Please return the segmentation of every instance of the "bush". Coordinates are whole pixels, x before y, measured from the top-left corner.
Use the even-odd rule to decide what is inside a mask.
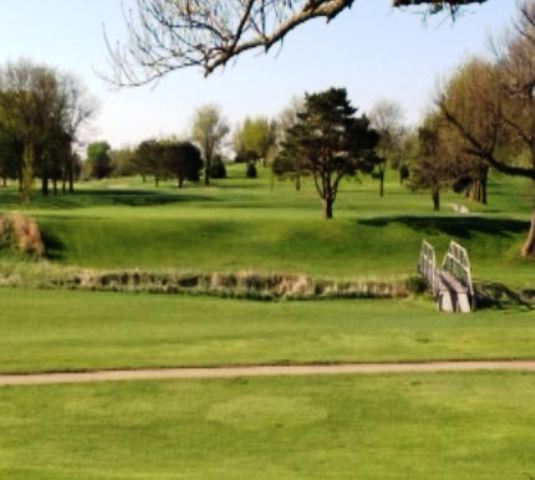
[[[258,175],[256,167],[254,163],[253,162],[249,162],[246,169],[246,177],[249,178],[257,178]]]
[[[36,257],[43,257],[45,249],[40,230],[37,224],[30,218],[17,214],[6,215],[0,216],[0,249],[10,250],[20,254],[25,254]]]
[[[225,179],[227,176],[226,168],[224,163],[221,159],[216,159],[211,166],[209,172],[209,177],[213,179]]]

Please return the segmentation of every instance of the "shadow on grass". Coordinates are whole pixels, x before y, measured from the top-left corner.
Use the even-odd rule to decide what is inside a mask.
[[[469,239],[475,233],[481,233],[494,236],[507,237],[517,234],[527,232],[529,228],[529,222],[520,220],[475,216],[453,217],[429,216],[392,216],[361,220],[358,222],[363,225],[378,227],[383,227],[393,224],[400,224],[408,227],[415,231],[430,234],[437,233],[441,233],[459,238]]]
[[[477,304],[479,308],[494,308],[503,309],[510,305],[515,305],[524,307],[529,310],[533,310],[535,306],[535,289],[528,289],[516,291],[501,283],[495,282],[483,282],[476,285]]]
[[[44,196],[38,193],[33,194],[29,206],[33,208],[54,209],[85,208],[95,206],[127,206],[138,207],[157,206],[176,203],[182,203],[195,201],[204,202],[212,202],[217,200],[212,197],[193,194],[184,194],[180,193],[139,190],[97,189],[76,191],[72,194],[64,194]],[[19,197],[15,191],[0,193],[0,208],[20,208]]]
[[[57,236],[52,233],[45,230],[42,233],[42,237],[45,248],[45,256],[48,260],[57,261],[64,259],[64,254],[65,246],[61,240]]]

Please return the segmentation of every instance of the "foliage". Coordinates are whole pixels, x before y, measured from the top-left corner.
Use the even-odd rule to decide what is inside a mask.
[[[225,164],[223,159],[220,155],[216,155],[213,160],[209,174],[210,178],[217,179],[225,179],[227,176],[227,172]]]
[[[209,185],[209,174],[214,157],[218,154],[224,140],[230,130],[228,123],[218,107],[214,105],[205,105],[197,110],[194,117],[191,138],[201,149],[206,167],[205,170],[205,185]]]
[[[370,122],[365,116],[355,117],[356,109],[352,107],[345,89],[332,88],[324,92],[306,95],[304,109],[298,115],[298,121],[287,133],[287,138],[283,145],[279,160],[275,162],[273,169],[280,176],[286,174],[300,176],[304,171],[312,176],[318,193],[323,203],[324,217],[329,220],[333,215],[333,205],[336,199],[340,182],[345,175],[355,176],[359,171],[371,173],[377,161],[374,150],[379,140],[379,134],[370,128]]]
[[[109,177],[112,171],[111,147],[107,142],[103,141],[95,142],[88,145],[87,150],[87,160],[89,167],[90,175],[92,178],[101,179]]]
[[[462,163],[451,148],[451,144],[448,140],[448,131],[445,121],[438,112],[428,114],[423,125],[418,132],[418,149],[416,158],[412,166],[411,179],[411,188],[415,190],[424,188],[430,190],[433,202],[434,211],[440,210],[440,200],[441,192],[450,187],[459,178],[464,175]]]
[[[57,182],[61,180],[63,191],[72,191],[77,168],[74,147],[79,140],[79,133],[85,122],[91,117],[95,110],[95,102],[89,95],[81,82],[70,74],[63,73],[46,66],[24,61],[8,63],[0,70],[0,128],[2,132],[4,149],[0,153],[4,158],[0,163],[6,169],[6,161],[10,165],[4,173],[18,180],[21,193],[24,200],[28,201],[35,174],[42,179],[42,194],[48,194],[49,179],[53,181],[54,191],[57,194]],[[6,150],[5,145],[11,146]]]
[[[238,158],[247,158],[248,155],[253,160],[261,159],[265,165],[271,158],[274,152],[276,141],[276,124],[263,117],[256,118],[246,118],[242,126],[237,129],[234,136],[234,147]]]
[[[440,108],[445,118],[465,143],[464,151],[477,159],[480,164],[490,166],[507,175],[520,176],[535,180],[535,97],[533,93],[535,88],[535,1],[525,0],[519,4],[519,17],[514,28],[498,51],[498,56],[494,64],[489,65],[481,61],[475,61],[463,68],[447,85],[439,101]],[[525,256],[535,256],[535,209],[532,213],[532,226],[521,252]],[[515,151],[519,155],[523,152],[527,152],[525,164],[518,164],[511,153]],[[502,148],[503,138],[507,139],[508,149]]]
[[[402,145],[405,133],[404,125],[403,112],[400,105],[393,101],[385,99],[381,99],[375,104],[370,113],[371,126],[379,133],[380,137],[378,148],[380,156],[377,163],[376,171],[374,172],[379,180],[380,190],[380,196],[384,197],[384,188],[385,170],[388,162],[394,168],[399,168],[403,160],[400,156],[402,152]]]
[[[246,177],[251,179],[259,177],[258,176],[258,174],[256,166],[254,162],[250,162],[247,164],[246,171]]]
[[[178,187],[182,188],[185,181],[198,182],[200,179],[200,175],[203,168],[203,163],[200,151],[197,147],[190,142],[182,142],[170,141],[161,143],[161,154],[163,158],[164,167],[168,174],[176,178],[178,183]]]

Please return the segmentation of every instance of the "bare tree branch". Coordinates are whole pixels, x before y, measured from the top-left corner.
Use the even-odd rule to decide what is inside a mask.
[[[352,6],[354,0],[137,0],[137,14],[128,11],[124,14],[128,32],[128,40],[124,45],[119,43],[113,45],[104,31],[112,72],[106,79],[116,86],[137,86],[149,83],[179,69],[194,67],[200,67],[207,76],[218,68],[223,67],[232,59],[250,50],[261,48],[267,51],[274,45],[281,42],[294,29],[315,18],[323,18],[330,21]],[[393,7],[427,6],[432,14],[448,9],[452,14],[460,7],[470,4],[479,4],[489,0],[393,0]]]

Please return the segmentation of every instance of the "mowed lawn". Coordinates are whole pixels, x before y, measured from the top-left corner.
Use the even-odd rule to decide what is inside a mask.
[[[535,376],[531,374],[489,372],[477,374],[451,374],[277,378],[194,381],[145,382],[4,388],[0,389],[0,477],[12,480],[176,479],[201,480],[263,480],[356,479],[525,480],[535,476]]]
[[[302,190],[297,193],[290,182],[271,181],[269,171],[260,168],[260,179],[244,179],[244,165],[228,167],[230,178],[216,181],[209,187],[188,185],[181,192],[169,181],[157,190],[151,182],[143,183],[138,178],[121,178],[79,185],[77,195],[42,198],[37,192],[31,206],[25,209],[16,204],[16,191],[8,189],[0,192],[0,209],[20,209],[36,218],[44,232],[49,259],[62,265],[75,265],[104,269],[140,268],[146,270],[178,269],[204,272],[250,270],[271,273],[302,273],[316,277],[353,278],[370,277],[383,278],[414,273],[421,242],[425,238],[436,244],[440,261],[450,239],[456,239],[468,248],[472,258],[475,277],[481,280],[504,283],[510,286],[528,288],[533,285],[535,263],[520,260],[519,249],[528,230],[532,190],[530,183],[505,177],[494,178],[489,188],[489,205],[485,207],[466,200],[463,196],[449,193],[442,198],[443,210],[438,213],[432,211],[429,193],[413,193],[405,186],[400,186],[393,172],[389,172],[385,198],[378,198],[378,184],[366,177],[362,183],[351,180],[342,185],[335,207],[335,221],[327,222],[321,219],[321,204],[310,179],[304,179]],[[467,205],[473,213],[467,216],[456,214],[451,207],[452,202]]]
[[[328,362],[427,360],[436,359],[535,358],[535,311],[518,308],[503,310],[483,310],[471,315],[450,315],[438,313],[431,301],[348,300],[275,303],[185,296],[58,291],[44,291],[0,289],[0,372],[52,371],[194,365],[265,364]]]

